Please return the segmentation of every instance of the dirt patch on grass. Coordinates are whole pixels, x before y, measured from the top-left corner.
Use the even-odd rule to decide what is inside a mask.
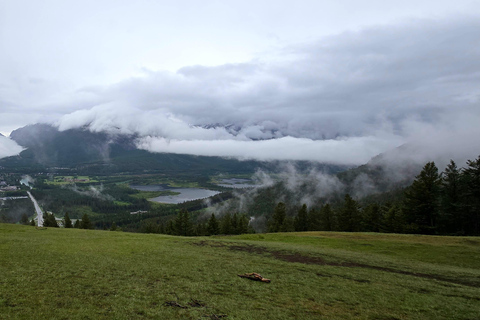
[[[221,242],[199,241],[201,242],[195,242],[194,245],[216,247],[226,247],[231,250],[263,255],[264,254],[268,254],[276,259],[288,262],[297,263],[331,266],[355,268],[365,268],[380,271],[405,275],[435,280],[457,284],[472,287],[479,287],[480,283],[474,281],[459,279],[452,279],[437,275],[400,270],[387,267],[374,266],[350,261],[338,262],[330,261],[318,256],[309,256],[291,252],[274,250],[261,246],[232,244]]]

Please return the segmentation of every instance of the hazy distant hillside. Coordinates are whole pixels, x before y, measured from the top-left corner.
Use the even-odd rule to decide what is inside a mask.
[[[11,139],[27,149],[18,156],[7,158],[0,160],[0,165],[9,168],[56,167],[62,167],[75,168],[81,171],[100,173],[127,172],[138,172],[183,173],[194,172],[198,174],[214,174],[222,172],[239,174],[244,173],[253,173],[257,168],[270,170],[274,170],[279,162],[242,161],[224,158],[161,153],[151,153],[147,151],[136,149],[135,142],[136,136],[120,135],[112,135],[105,133],[94,133],[87,130],[75,129],[60,131],[55,127],[44,124],[36,124],[17,129],[11,133]],[[314,164],[307,162],[296,162],[298,166],[302,168],[315,167],[319,169],[334,173],[344,169],[346,167],[330,165]]]

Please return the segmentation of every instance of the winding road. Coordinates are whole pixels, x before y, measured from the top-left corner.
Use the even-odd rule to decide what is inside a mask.
[[[33,203],[37,214],[37,226],[39,227],[43,227],[43,213],[41,209],[36,200],[28,190],[27,192],[28,196],[29,196]]]

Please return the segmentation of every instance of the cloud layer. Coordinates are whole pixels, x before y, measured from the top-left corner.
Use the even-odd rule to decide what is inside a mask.
[[[480,117],[480,19],[463,17],[459,19],[427,20],[413,20],[393,25],[373,27],[354,32],[348,32],[307,43],[288,46],[245,63],[227,64],[211,67],[198,65],[181,68],[177,72],[144,70],[143,75],[125,80],[113,85],[86,87],[78,91],[66,105],[65,110],[77,109],[61,117],[55,122],[61,130],[84,127],[94,131],[134,134],[138,137],[138,147],[155,152],[168,152],[265,160],[278,159],[303,160],[347,164],[360,164],[377,154],[405,143],[416,142],[427,158],[435,154],[460,155],[473,158],[480,151],[478,122]]]
[[[2,135],[0,135],[0,158],[2,158],[17,155],[24,149],[20,146],[14,141]]]
[[[419,20],[396,26],[368,28],[362,31],[341,34],[312,43],[287,47],[266,59],[261,57],[248,63],[223,65],[214,67],[194,66],[182,68],[177,73],[145,71],[144,76],[129,79],[112,86],[85,88],[86,92],[102,103],[89,109],[84,109],[62,117],[58,124],[61,130],[85,126],[94,131],[105,131],[138,134],[140,147],[150,151],[225,156],[266,160],[275,159],[308,160],[339,163],[360,164],[378,153],[406,142],[426,143],[434,151],[439,151],[445,142],[456,152],[467,153],[480,146],[475,138],[479,134],[476,124],[480,117],[480,19],[447,20]],[[454,143],[461,138],[461,144]]]

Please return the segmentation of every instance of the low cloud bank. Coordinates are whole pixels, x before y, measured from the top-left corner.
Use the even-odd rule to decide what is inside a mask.
[[[304,160],[347,165],[358,165],[366,162],[373,156],[389,148],[397,146],[399,141],[382,140],[376,137],[364,137],[324,140],[314,140],[303,138],[284,137],[277,139],[253,141],[223,140],[172,140],[156,137],[146,137],[139,140],[137,146],[141,149],[156,152],[175,153],[208,156],[232,157],[244,160],[252,159],[265,161],[274,160]]]
[[[2,158],[17,155],[24,149],[20,146],[14,141],[8,138],[1,135],[0,136],[0,158]]]

